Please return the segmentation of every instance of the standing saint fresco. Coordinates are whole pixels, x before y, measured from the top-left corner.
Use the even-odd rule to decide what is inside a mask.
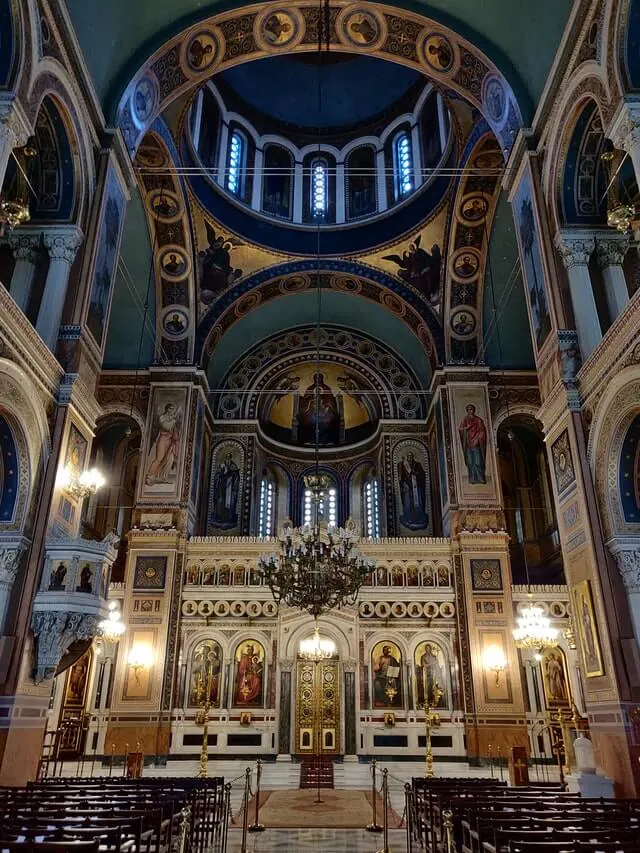
[[[237,507],[240,478],[240,472],[231,452],[228,452],[214,474],[213,491],[213,511],[211,522],[214,526],[225,529],[230,529],[236,527],[238,523]]]
[[[264,667],[264,648],[256,641],[249,641],[239,647],[236,656],[236,673],[234,685],[233,705],[243,707],[262,707]]]
[[[220,693],[221,657],[221,649],[217,642],[209,640],[198,644],[194,650],[192,663],[189,698],[188,703],[190,707],[201,705],[206,700],[207,685],[209,685],[209,704],[215,707],[219,705]]]
[[[399,708],[403,707],[401,683],[401,671],[402,655],[396,644],[389,642],[377,643],[372,652],[373,692],[373,705],[377,708]]]
[[[483,419],[476,414],[476,407],[472,404],[468,404],[465,408],[466,414],[460,423],[458,428],[470,484],[486,484],[486,463],[487,431]]]
[[[149,486],[159,483],[169,483],[174,481],[176,475],[180,436],[181,416],[181,411],[172,401],[161,405],[158,411],[155,436],[148,456],[145,483]]]
[[[426,480],[424,467],[411,451],[398,462],[398,478],[402,507],[402,514],[399,521],[411,530],[425,529],[428,525],[429,520],[426,510]]]
[[[435,643],[425,642],[417,647],[415,654],[417,705],[422,708],[426,702],[433,707],[447,707],[447,702],[445,688],[444,657],[441,650]],[[435,700],[435,690],[436,686],[442,691],[436,704]]]

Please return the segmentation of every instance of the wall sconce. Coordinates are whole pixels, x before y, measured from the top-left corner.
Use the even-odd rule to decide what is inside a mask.
[[[491,646],[484,651],[484,664],[486,669],[495,673],[496,682],[496,686],[500,686],[501,675],[505,670],[507,665],[507,661],[504,653],[502,649],[496,646]]]
[[[152,649],[147,645],[138,644],[133,646],[129,652],[127,660],[129,667],[133,669],[136,681],[140,683],[140,670],[146,669],[150,667],[152,660]]]
[[[102,473],[95,468],[89,469],[78,475],[68,467],[63,466],[58,471],[56,479],[56,487],[69,495],[75,499],[83,499],[93,494],[105,485],[106,481]]]

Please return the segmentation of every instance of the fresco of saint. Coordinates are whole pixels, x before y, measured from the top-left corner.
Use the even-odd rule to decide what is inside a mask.
[[[419,460],[415,458],[413,452],[408,452],[398,464],[398,478],[402,507],[402,514],[399,521],[410,530],[417,530],[427,528],[429,520],[426,511],[426,481],[424,468]]]
[[[469,404],[465,407],[466,415],[460,423],[458,428],[470,484],[486,484],[486,461],[487,431],[484,421],[476,413],[476,408],[473,404]]]
[[[262,707],[264,664],[264,651],[259,643],[250,641],[240,648],[236,656],[237,660],[233,702],[234,706],[249,707]]]
[[[219,466],[214,474],[213,493],[213,513],[211,522],[214,526],[225,529],[232,529],[238,524],[237,505],[239,491],[240,471],[230,452],[225,455],[224,460]]]

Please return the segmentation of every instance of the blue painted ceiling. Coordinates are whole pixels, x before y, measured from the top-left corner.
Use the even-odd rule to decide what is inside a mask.
[[[372,57],[360,55],[336,54],[323,55],[323,62],[318,64],[315,54],[272,57],[234,67],[216,76],[215,83],[221,81],[255,110],[278,121],[296,125],[303,128],[328,127],[340,127],[368,121],[392,105],[420,80],[425,81],[424,75],[403,66]]]

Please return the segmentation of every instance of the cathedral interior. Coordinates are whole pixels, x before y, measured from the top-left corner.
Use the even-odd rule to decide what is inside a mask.
[[[429,744],[436,767],[461,775],[524,755],[530,767],[564,768],[559,736],[585,733],[592,745],[597,778],[620,798],[640,793],[640,0],[526,0],[399,2],[305,0],[285,5],[174,1],[0,0],[0,785],[21,786],[38,777],[52,748],[62,762],[122,767],[134,751],[148,772],[197,766],[203,747],[207,759],[298,766],[316,753],[343,766],[379,760],[423,767],[428,723],[438,720]],[[264,568],[284,560],[283,532],[318,529],[336,532],[367,568],[354,593],[317,610],[275,593]],[[301,652],[315,632],[332,652],[312,661]]]

